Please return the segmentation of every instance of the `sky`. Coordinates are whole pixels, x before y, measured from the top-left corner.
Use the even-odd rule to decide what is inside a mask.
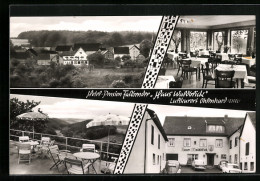
[[[157,32],[159,28],[160,23],[162,16],[65,16],[58,17],[10,17],[10,37],[17,37],[21,32],[35,30],[59,30],[82,31],[86,31],[91,30],[112,32],[113,31],[142,31]]]
[[[24,95],[10,94],[10,99],[15,97],[24,102],[28,100],[31,101],[33,100],[37,102],[40,101],[42,102],[32,110],[36,112],[39,108],[51,118],[68,118],[87,119],[91,119],[97,116],[110,114],[109,113],[123,116],[130,117],[131,116],[134,105],[133,103],[125,103],[106,101],[91,100],[83,99],[58,98],[54,97],[34,96],[28,95]]]
[[[20,101],[32,100],[37,101],[41,101],[40,105],[32,110],[37,111],[39,107],[43,112],[48,114],[49,117],[56,118],[66,118],[89,119],[96,117],[94,116],[106,115],[110,113],[113,114],[129,117],[131,116],[134,105],[133,103],[116,102],[81,99],[60,98],[52,97],[37,96],[23,95],[11,94],[10,97],[11,98],[17,97]],[[204,108],[181,106],[169,106],[151,104],[147,107],[155,111],[163,126],[165,116],[195,116],[215,117],[213,116],[224,117],[226,114],[230,117],[245,117],[246,111],[223,109]]]

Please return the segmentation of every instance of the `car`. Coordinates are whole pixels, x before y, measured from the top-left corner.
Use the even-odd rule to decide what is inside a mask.
[[[228,163],[223,167],[222,168],[222,173],[242,173],[242,171],[237,164]]]
[[[167,162],[166,160],[166,164],[165,167],[162,172],[164,174],[168,174],[181,173],[181,167],[179,161],[175,160],[168,160]]]
[[[195,170],[205,170],[206,169],[206,165],[205,165],[203,160],[193,160],[192,163],[192,168]]]
[[[227,160],[226,160],[221,160],[219,164],[218,163],[218,167],[221,171],[222,169],[228,162]]]

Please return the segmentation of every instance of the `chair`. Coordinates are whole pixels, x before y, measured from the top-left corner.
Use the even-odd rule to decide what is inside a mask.
[[[111,156],[112,162],[106,161],[106,165],[104,166],[107,166],[103,169],[101,169],[101,172],[105,174],[113,174],[114,169],[116,165],[118,158],[114,157],[112,157]]]
[[[66,157],[64,160],[65,167],[69,175],[70,174],[85,174],[87,170],[89,173],[89,167],[91,164],[92,163],[84,164],[82,161],[74,159],[68,158]]]
[[[234,61],[235,59],[235,54],[228,54],[229,60],[230,60]]]
[[[177,77],[180,70],[181,69],[182,69],[181,59],[182,61],[181,57],[178,57],[177,60],[177,64],[178,66]]]
[[[236,64],[238,64],[242,63],[242,54],[236,54],[235,57],[234,62],[235,60]]]
[[[50,168],[50,171],[53,167],[57,166],[56,167],[58,170],[59,172],[59,165],[63,163],[65,158],[68,157],[73,157],[73,155],[69,153],[71,152],[68,150],[59,150],[58,145],[52,145],[54,146],[49,146],[49,152],[47,152],[51,155],[50,156],[54,163]]]
[[[44,154],[44,151],[46,154],[49,150],[49,148],[48,148],[51,144],[52,143],[53,145],[54,141],[51,141],[50,137],[42,137],[39,145],[37,145],[38,150],[42,152],[40,153]]]
[[[182,72],[181,77],[183,77],[183,74],[185,78],[185,74],[188,79],[188,73],[190,73],[190,79],[193,71],[194,72],[196,73],[196,80],[197,78],[197,68],[192,67],[190,66],[191,64],[191,60],[181,60]]]
[[[31,159],[31,145],[26,143],[21,143],[17,145],[18,147],[18,164],[20,164],[20,161],[28,161],[30,165]]]
[[[183,78],[181,77],[175,77],[175,81],[170,81],[169,84],[169,88],[182,88],[183,80]]]
[[[82,152],[97,152],[95,149],[95,144],[82,144],[82,148],[79,150]]]
[[[235,71],[220,71],[216,70],[216,74],[215,87],[218,88],[234,88],[236,83],[236,82],[233,81],[233,79]]]
[[[29,136],[21,136],[23,137],[19,137],[19,142],[29,142]]]
[[[202,72],[203,76],[203,81],[202,88],[207,88],[208,81],[215,81],[215,79],[213,79],[210,69],[209,64],[208,62],[205,62],[205,69],[203,65],[201,65]]]

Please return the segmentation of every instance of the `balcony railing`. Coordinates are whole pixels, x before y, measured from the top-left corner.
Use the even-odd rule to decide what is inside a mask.
[[[77,152],[82,148],[82,144],[87,144],[92,143],[90,144],[95,144],[96,149],[100,154],[101,161],[102,160],[107,160],[105,161],[111,160],[111,157],[118,157],[122,146],[122,144],[108,142],[93,140],[78,138],[61,136],[43,133],[39,133],[28,131],[18,130],[14,129],[10,129],[10,139],[16,141],[18,141],[20,136],[29,136],[30,139],[35,141],[39,141],[44,137],[49,137],[58,145],[60,149],[64,149],[69,150],[73,153],[73,152]]]

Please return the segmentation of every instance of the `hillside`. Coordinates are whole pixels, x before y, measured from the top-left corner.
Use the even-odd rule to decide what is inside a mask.
[[[70,123],[68,123],[62,119],[56,118],[50,118],[47,122],[47,127],[52,128],[56,130],[56,129],[59,130],[68,125]]]
[[[24,39],[29,39],[32,46],[37,47],[54,47],[58,45],[72,45],[76,43],[102,43],[106,47],[112,47],[125,45],[136,44],[140,43],[142,40],[146,39],[150,40],[156,35],[150,32],[135,32],[131,31],[113,32],[91,31],[51,31],[44,30],[40,31],[29,31],[20,33],[17,38]]]

